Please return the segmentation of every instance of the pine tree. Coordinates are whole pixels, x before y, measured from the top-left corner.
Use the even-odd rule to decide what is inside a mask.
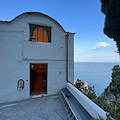
[[[120,0],[100,0],[102,4],[101,9],[101,10],[105,15],[106,16],[105,19],[104,33],[109,37],[114,39],[115,42],[116,40],[116,44],[118,49],[119,55],[120,53]]]

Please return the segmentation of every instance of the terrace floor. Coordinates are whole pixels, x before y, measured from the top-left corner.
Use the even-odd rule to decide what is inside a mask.
[[[9,103],[1,104],[0,105],[0,120],[68,120],[67,115],[63,107],[59,97],[60,96],[56,95],[54,96],[46,96],[38,98],[33,98],[25,100],[18,101]]]

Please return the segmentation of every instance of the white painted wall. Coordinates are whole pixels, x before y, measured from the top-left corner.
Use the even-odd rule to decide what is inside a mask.
[[[66,87],[66,36],[65,32],[61,26],[55,21],[49,17],[45,15],[36,13],[31,13],[29,14],[24,14],[18,17],[11,22],[9,23],[0,21],[0,103],[4,102],[8,102],[18,100],[30,98],[30,63],[46,63],[48,64],[47,79],[47,93],[48,95],[53,94],[57,94],[60,90],[62,88]],[[34,24],[53,27],[52,28],[51,35],[51,43],[35,42],[29,41],[29,23]],[[69,78],[72,83],[74,80],[73,61],[74,63],[73,54],[74,54],[73,47],[73,34],[71,34],[69,38],[70,39],[69,48]],[[17,82],[19,79],[23,79],[25,83],[25,86],[23,90],[19,91],[17,89]]]
[[[68,80],[72,83],[74,83],[74,60],[73,62],[74,58],[74,33],[70,34],[72,33],[69,33],[68,40]]]
[[[70,92],[78,101],[85,109],[93,118],[97,118],[101,117],[105,119],[106,117],[106,112],[97,105],[85,95],[72,85],[73,84],[67,83],[67,88]]]

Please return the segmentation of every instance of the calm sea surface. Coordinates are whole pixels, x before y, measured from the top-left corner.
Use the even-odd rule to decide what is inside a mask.
[[[98,63],[94,62],[96,63],[92,62],[75,62],[74,65],[74,80],[78,79],[82,79],[82,81],[87,81],[89,85],[93,86],[94,84],[95,88],[95,91],[98,97],[100,95],[109,84],[111,81],[111,76],[112,70],[110,69],[112,69],[114,65],[120,65],[120,63]]]

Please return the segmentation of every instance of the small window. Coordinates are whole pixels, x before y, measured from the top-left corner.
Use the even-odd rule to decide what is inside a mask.
[[[30,41],[39,42],[51,42],[51,27],[42,26],[30,24]]]

